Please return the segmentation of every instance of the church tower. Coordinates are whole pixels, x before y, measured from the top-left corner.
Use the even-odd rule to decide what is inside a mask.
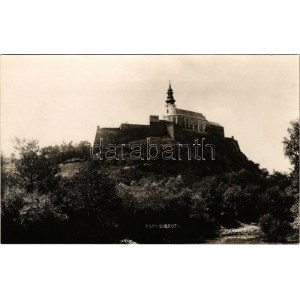
[[[173,96],[173,92],[170,81],[169,82],[169,87],[167,93],[168,96],[167,97],[166,103],[169,104],[174,105],[175,101],[175,100]]]
[[[191,111],[180,109],[175,106],[175,100],[173,94],[173,92],[170,81],[169,86],[167,93],[166,108],[166,115],[164,115],[164,120],[171,122],[176,124],[183,129],[201,133],[206,132],[206,127],[208,122],[203,114]]]
[[[173,94],[173,90],[171,86],[171,82],[169,80],[169,87],[167,91],[167,96],[166,103],[165,108],[166,106],[166,111],[167,115],[172,115],[176,113],[175,100]]]

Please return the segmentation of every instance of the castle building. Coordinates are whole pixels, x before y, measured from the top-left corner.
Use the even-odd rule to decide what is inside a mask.
[[[163,118],[168,121],[176,124],[180,127],[186,130],[191,130],[195,132],[203,133],[207,132],[215,135],[224,136],[224,128],[220,124],[213,122],[207,120],[203,114],[196,112],[186,110],[177,108],[175,104],[175,100],[173,94],[173,92],[170,81],[169,86],[167,93],[166,106],[166,114]]]
[[[185,129],[191,130],[197,132],[202,132],[202,133],[206,131],[207,123],[207,121],[204,115],[200,113],[186,110],[180,109],[176,107],[175,102],[176,102],[173,96],[173,91],[171,85],[171,83],[169,83],[169,87],[167,92],[166,109],[166,114],[163,119],[173,123],[174,123]]]
[[[134,124],[122,123],[119,127],[111,128],[100,128],[98,125],[95,140],[95,144],[99,144],[99,138],[103,139],[105,143],[119,143],[126,142],[130,140],[141,139],[151,136],[168,136],[174,140],[186,137],[203,136],[209,136],[213,138],[224,138],[224,127],[217,123],[208,121],[205,116],[201,113],[191,111],[177,108],[175,104],[174,93],[169,81],[169,87],[167,91],[167,98],[165,101],[166,114],[163,116],[163,120],[160,120],[158,115],[151,115],[149,125]]]

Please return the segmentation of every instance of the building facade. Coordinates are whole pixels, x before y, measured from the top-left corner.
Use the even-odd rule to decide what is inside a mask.
[[[177,124],[180,127],[186,130],[191,130],[195,132],[201,133],[210,132],[216,135],[224,136],[224,128],[220,124],[213,122],[209,122],[203,114],[196,112],[186,110],[177,108],[175,104],[175,100],[173,95],[173,91],[170,82],[169,87],[167,92],[166,107],[166,115],[163,116],[164,120]]]

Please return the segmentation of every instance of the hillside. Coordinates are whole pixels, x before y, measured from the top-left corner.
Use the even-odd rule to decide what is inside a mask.
[[[101,164],[114,171],[119,170],[130,170],[130,167],[141,172],[146,176],[148,172],[160,175],[171,176],[180,175],[193,176],[204,176],[228,172],[237,171],[244,169],[255,172],[259,171],[258,165],[249,160],[240,150],[237,141],[231,138],[212,139],[205,136],[204,145],[213,145],[215,149],[215,156],[212,160],[212,150],[208,147],[204,147],[203,152],[203,159],[199,160],[195,158],[194,144],[195,140],[189,139],[173,140],[168,135],[158,137],[152,136],[148,137],[151,145],[157,145],[161,154],[164,150],[164,145],[172,146],[174,150],[174,160],[166,160],[160,156],[154,160],[148,160],[146,155],[147,149],[147,139],[127,139],[125,144],[130,145],[122,149],[121,145],[117,144],[118,160],[108,160],[100,161]],[[135,160],[131,159],[131,145],[141,145],[144,159]],[[189,152],[185,146],[179,149],[179,145],[190,145],[191,153],[191,157],[188,156]],[[199,151],[202,151],[200,146]]]
[[[95,160],[103,170],[119,181],[123,181],[124,177],[132,177],[136,180],[153,175],[160,178],[179,175],[196,180],[205,176],[221,174],[228,172],[238,171],[244,169],[256,173],[260,171],[258,165],[248,159],[245,154],[241,152],[237,141],[232,138],[223,138],[213,139],[205,136],[205,145],[210,144],[214,145],[215,151],[215,156],[212,160],[211,153],[211,149],[204,147],[203,155],[204,159],[199,160],[195,159],[195,151],[193,151],[195,141],[188,136],[179,140],[174,140],[167,135],[162,136],[151,136],[140,139],[135,139],[136,136],[124,136],[122,141],[126,146],[122,147],[121,142],[117,144],[117,155],[118,159],[108,160],[103,157],[103,160]],[[70,157],[65,161],[59,164],[60,170],[60,174],[64,177],[71,177],[82,169],[85,164],[82,160],[82,158],[86,159],[87,156],[80,158],[77,152],[74,157]],[[174,160],[165,160],[160,156],[154,160],[147,160],[146,154],[147,150],[147,138],[149,139],[151,145],[157,145],[161,154],[166,145],[173,147],[174,151]],[[130,157],[132,152],[131,147],[134,145],[140,145],[142,150],[142,159],[134,160]],[[188,159],[188,151],[185,146],[180,149],[180,157],[178,153],[179,144],[184,145],[190,145],[191,153],[190,159]],[[203,137],[199,136],[199,144]],[[201,146],[199,149],[201,153]]]

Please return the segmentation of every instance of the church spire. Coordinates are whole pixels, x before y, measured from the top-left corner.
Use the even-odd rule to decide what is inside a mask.
[[[173,91],[171,86],[171,82],[169,80],[169,87],[167,93],[167,98],[166,102],[167,104],[171,104],[174,105],[175,101],[174,97],[173,96]]]

